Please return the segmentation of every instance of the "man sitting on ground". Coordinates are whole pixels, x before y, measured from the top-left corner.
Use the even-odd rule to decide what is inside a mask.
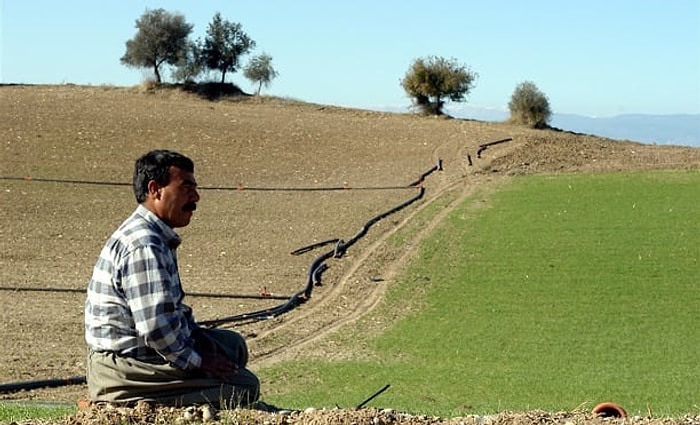
[[[88,347],[87,380],[90,400],[129,404],[140,400],[174,406],[208,403],[220,407],[229,408],[253,403],[259,398],[259,379],[245,367],[248,360],[248,350],[244,338],[234,331],[202,328],[195,321],[191,308],[183,303],[184,294],[179,277],[176,250],[181,241],[174,229],[188,225],[200,199],[194,174],[194,163],[188,158],[173,151],[157,150],[145,154],[136,161],[133,179],[133,187],[138,206],[131,216],[124,221],[105,244],[96,263],[88,288],[85,306],[85,336]]]

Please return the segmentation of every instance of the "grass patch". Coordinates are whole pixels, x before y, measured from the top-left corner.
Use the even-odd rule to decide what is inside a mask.
[[[420,293],[421,311],[387,327],[385,334],[366,342],[374,351],[372,358],[333,362],[316,360],[282,364],[260,371],[264,383],[292,382],[267,399],[289,407],[324,406],[352,407],[388,383],[392,387],[370,404],[408,411],[448,415],[537,409],[572,410],[583,405],[587,410],[600,401],[616,401],[632,414],[675,415],[699,412],[697,387],[700,377],[696,354],[700,351],[700,331],[695,325],[700,298],[696,282],[700,273],[700,208],[700,175],[697,171],[522,177],[492,196],[489,209],[475,209],[466,203],[451,214],[448,221],[425,243],[418,257],[387,297],[386,313],[416,292]]]
[[[76,407],[60,404],[43,403],[41,404],[20,402],[0,402],[0,423],[15,423],[30,420],[42,419],[51,420],[61,419],[76,412]]]

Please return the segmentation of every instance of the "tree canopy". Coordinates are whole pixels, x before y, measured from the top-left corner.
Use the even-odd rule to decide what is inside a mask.
[[[205,67],[201,59],[201,47],[199,42],[188,41],[188,46],[178,61],[172,73],[172,77],[175,81],[179,81],[187,83],[192,82],[203,72]]]
[[[442,57],[432,56],[425,58],[417,58],[412,64],[401,82],[402,87],[413,100],[415,105],[420,108],[423,112],[438,115],[442,115],[445,99],[457,102],[465,101],[467,95],[474,85],[478,75],[466,65],[457,63],[456,59],[446,59]]]
[[[185,55],[188,48],[188,38],[194,26],[187,23],[183,15],[168,12],[163,9],[155,10],[146,10],[142,16],[136,20],[135,26],[138,30],[135,36],[126,42],[126,51],[120,60],[124,65],[140,68],[152,68],[157,84],[162,82],[160,68],[163,63],[174,65]]]
[[[510,121],[517,124],[523,124],[535,128],[546,128],[552,114],[547,96],[542,92],[538,88],[532,81],[526,81],[519,84],[514,91],[508,104],[510,112]]]
[[[202,59],[207,68],[221,71],[221,84],[225,83],[226,72],[236,72],[239,66],[241,56],[249,52],[255,47],[256,43],[242,30],[242,26],[238,23],[231,22],[223,19],[218,11],[214,16],[208,27],[202,50]]]
[[[257,95],[259,95],[262,86],[268,87],[272,80],[279,75],[272,65],[272,57],[265,53],[252,58],[244,69],[244,76],[252,82],[254,83],[258,83]]]

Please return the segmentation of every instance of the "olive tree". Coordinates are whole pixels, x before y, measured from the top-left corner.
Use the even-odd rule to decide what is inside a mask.
[[[188,48],[188,38],[193,28],[191,24],[187,23],[183,15],[168,12],[162,9],[146,10],[142,16],[136,20],[135,26],[138,30],[135,36],[126,42],[126,51],[120,60],[124,65],[139,68],[152,68],[157,84],[162,83],[160,68],[164,63],[174,65],[183,57]]]
[[[508,105],[510,112],[510,121],[516,124],[521,124],[529,126],[533,128],[546,128],[551,118],[552,114],[547,96],[539,90],[537,86],[531,81],[526,81],[519,84],[514,91]]]
[[[221,72],[221,84],[225,83],[226,72],[237,72],[241,56],[248,53],[254,48],[256,43],[242,30],[242,26],[238,23],[234,23],[223,19],[218,11],[214,16],[208,27],[202,50],[202,59],[207,68],[213,70],[217,70]]]
[[[273,79],[279,75],[272,65],[272,57],[265,53],[252,58],[244,69],[244,76],[253,83],[258,83],[256,95],[259,95],[262,86],[268,87]]]
[[[194,81],[204,70],[204,65],[202,62],[202,58],[200,43],[194,42],[188,42],[188,48],[183,52],[174,69],[171,77],[176,81],[181,81],[186,83]]]
[[[460,64],[454,59],[446,59],[442,57],[432,56],[425,58],[416,58],[400,83],[407,94],[413,99],[414,104],[425,113],[437,115],[442,115],[445,100],[460,102],[465,101],[467,95],[474,85],[478,75],[466,65]]]

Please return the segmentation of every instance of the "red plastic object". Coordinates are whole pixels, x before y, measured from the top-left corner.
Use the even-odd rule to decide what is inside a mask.
[[[611,402],[604,402],[595,406],[592,412],[600,417],[610,417],[627,418],[627,412],[620,406],[615,403]]]

